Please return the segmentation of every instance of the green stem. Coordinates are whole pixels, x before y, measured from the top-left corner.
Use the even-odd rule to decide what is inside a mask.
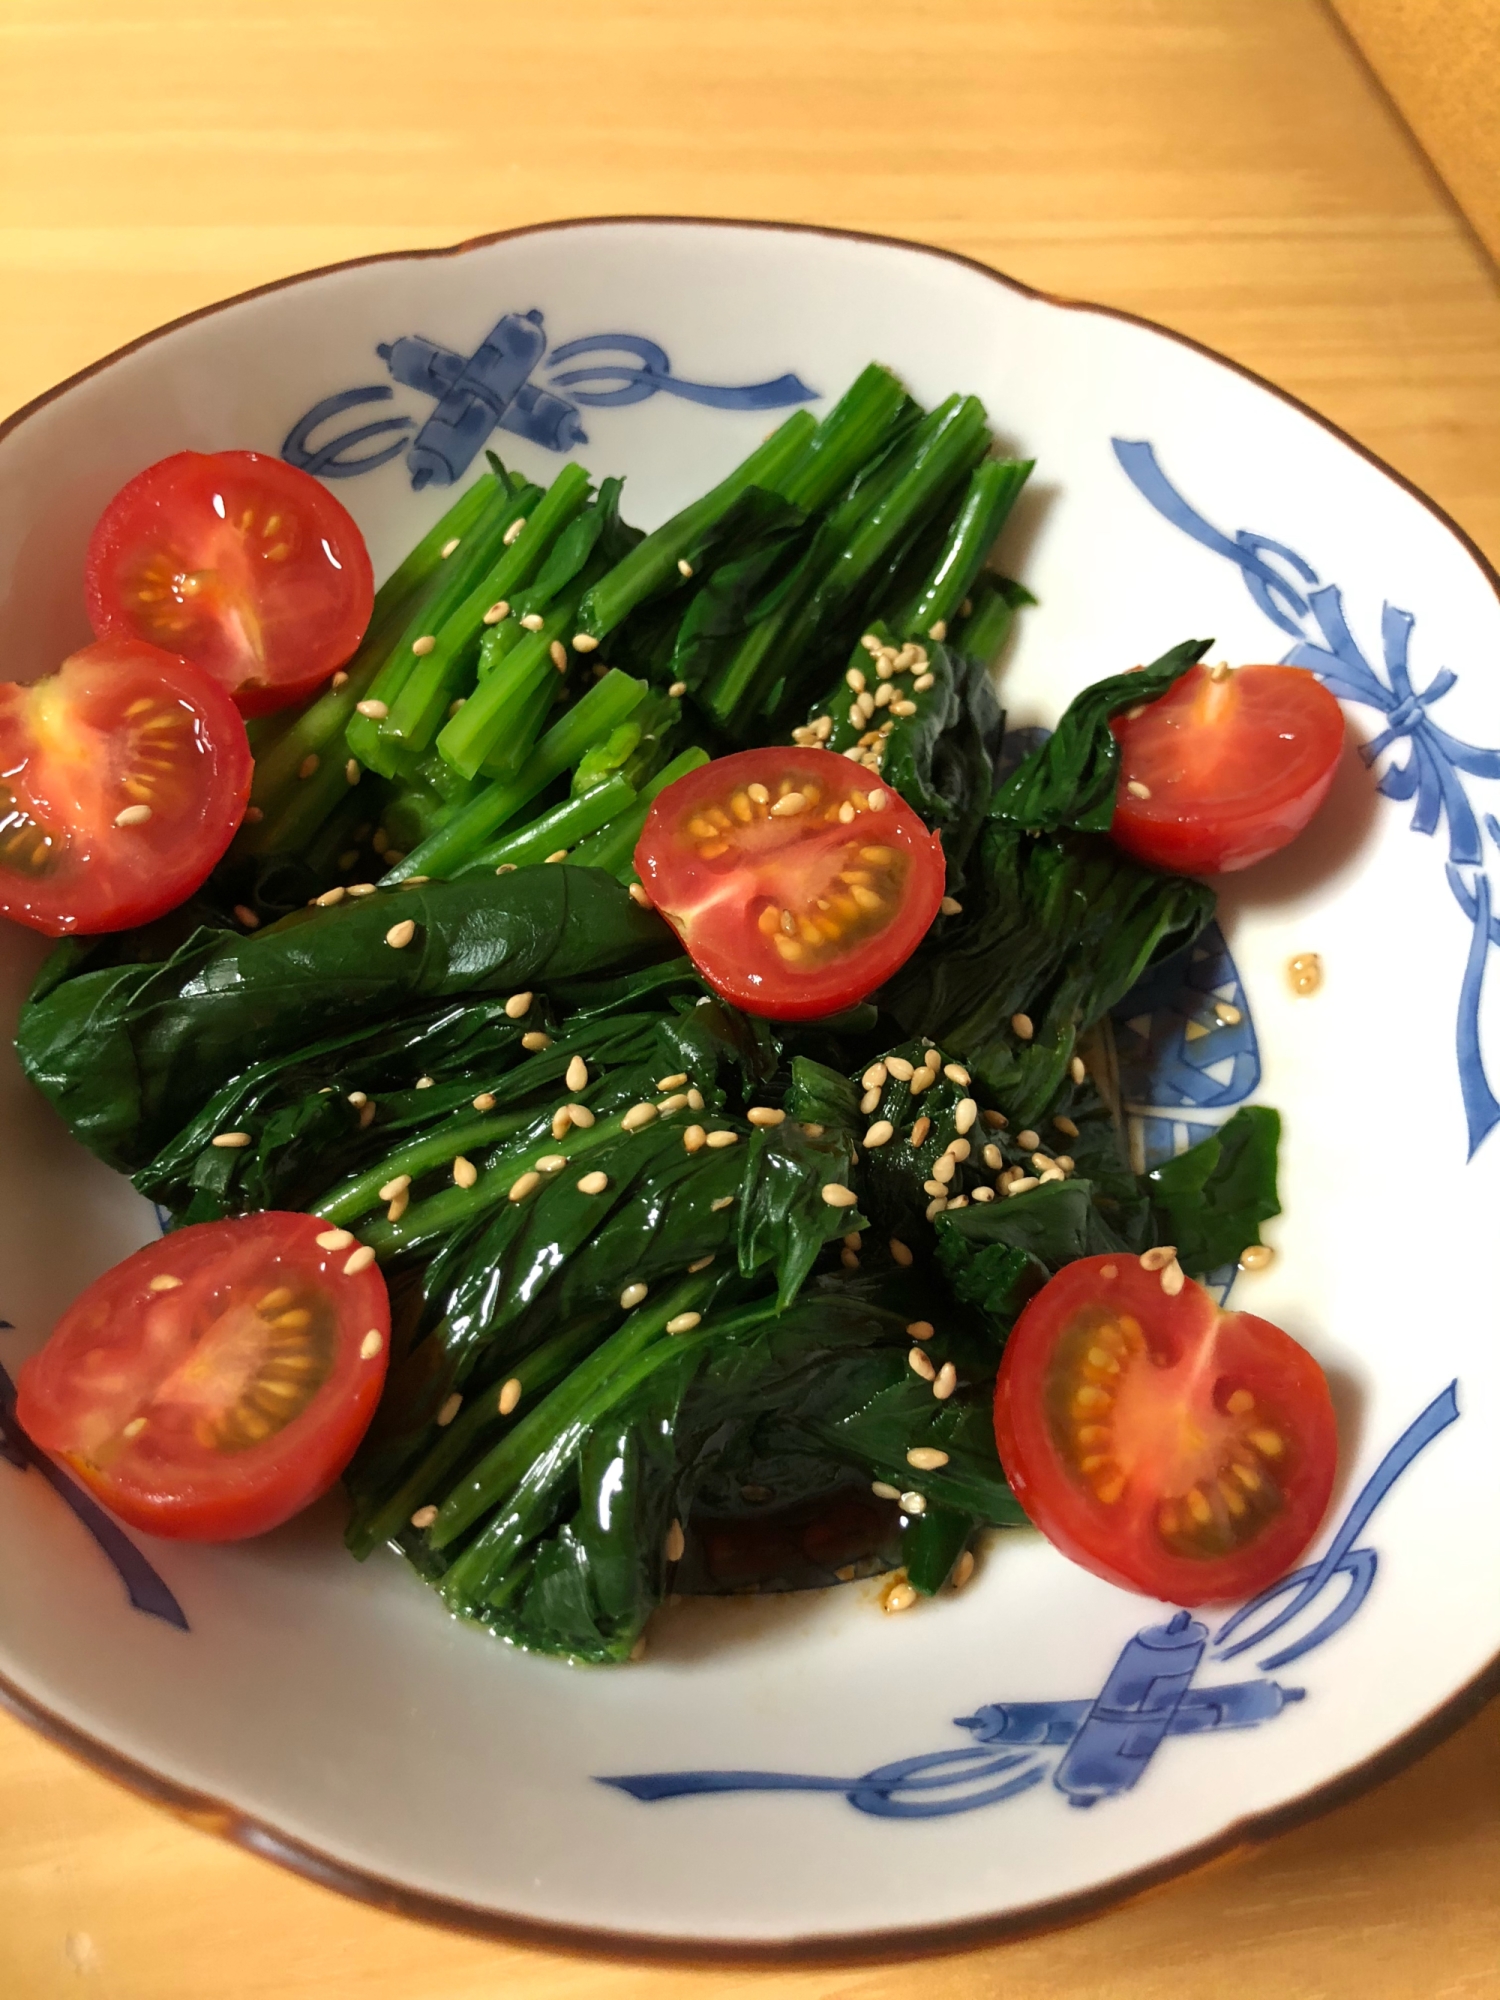
[[[599,867],[625,883],[635,878],[633,857],[653,801],[668,785],[711,761],[707,753],[695,745],[679,754],[641,789],[633,806],[608,824],[602,831],[577,846],[568,859],[574,865]]]
[[[635,788],[618,773],[578,798],[572,798],[480,852],[459,873],[480,872],[546,862],[553,853],[565,850],[605,827],[637,800]]]
[[[473,691],[457,714],[449,720],[436,739],[438,752],[466,777],[476,777],[488,753],[500,742],[514,722],[516,706],[532,694],[538,682],[557,669],[550,650],[555,643],[565,646],[576,625],[577,611],[584,587],[581,582],[563,592],[545,614],[540,628],[529,632]]]
[[[579,606],[579,630],[600,639],[615,629],[638,604],[677,576],[677,564],[738,497],[752,485],[778,491],[806,455],[818,426],[808,411],[796,411],[722,482],[692,503],[643,540],[597,582]]]
[[[863,370],[843,396],[823,418],[803,457],[777,488],[783,497],[809,513],[819,513],[835,500],[886,441],[912,402],[898,379],[884,366],[873,362]]]
[[[1034,461],[986,460],[977,467],[940,555],[910,606],[891,622],[902,637],[930,638],[933,625],[954,619],[973,586],[1033,467]]]
[[[613,669],[578,700],[539,741],[517,776],[488,787],[384,879],[390,885],[414,873],[446,880],[544,788],[577,762],[594,743],[607,735],[646,697],[646,684]]]
[[[1011,629],[1017,609],[1036,601],[1025,587],[1006,579],[997,579],[980,585],[974,592],[972,613],[961,623],[955,643],[968,656],[987,668],[996,659]]]
[[[403,1173],[415,1180],[474,1148],[497,1145],[534,1123],[537,1115],[533,1109],[495,1115],[477,1115],[467,1111],[454,1116],[416,1139],[396,1148],[371,1167],[335,1186],[329,1193],[315,1204],[312,1211],[332,1223],[345,1225],[374,1208],[380,1199],[379,1189]]]

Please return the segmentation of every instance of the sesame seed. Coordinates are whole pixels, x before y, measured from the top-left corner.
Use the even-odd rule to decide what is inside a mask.
[[[629,885],[628,893],[633,901],[640,907],[647,908],[651,907],[649,896],[643,887],[639,882],[634,882]]]
[[[745,1114],[748,1121],[753,1125],[764,1127],[778,1126],[785,1121],[785,1110],[768,1107],[756,1106],[749,1109]]]
[[[566,847],[548,854],[545,858],[545,864],[556,864],[566,861],[569,851]]]
[[[509,605],[507,601],[502,599],[491,604],[484,613],[482,622],[487,625],[493,625],[503,621],[509,614]]]
[[[686,558],[679,558],[676,566],[680,575],[685,578],[691,578],[694,573],[692,564]]]
[[[1159,1272],[1176,1258],[1176,1247],[1168,1245],[1154,1247],[1141,1255],[1139,1261],[1141,1268],[1148,1272]]]
[[[859,1199],[855,1192],[842,1184],[828,1182],[821,1187],[822,1200],[830,1207],[841,1208],[854,1207]]]
[[[537,1170],[544,1175],[549,1175],[561,1171],[568,1163],[567,1156],[560,1154],[551,1154],[537,1159]]]
[[[1251,1244],[1243,1250],[1238,1260],[1240,1268],[1247,1271],[1264,1270],[1272,1263],[1275,1253],[1271,1247],[1263,1244]]]
[[[1175,1259],[1162,1270],[1160,1280],[1163,1292],[1170,1297],[1175,1297],[1183,1290],[1186,1280],[1185,1273]]]
[[[886,1482],[877,1480],[872,1482],[871,1491],[878,1498],[889,1500],[900,1500],[900,1489]]]
[[[1030,1041],[1034,1035],[1034,1025],[1030,1017],[1024,1013],[1018,1012],[1011,1017],[1011,1028],[1019,1040]]]
[[[678,1335],[691,1331],[701,1324],[702,1314],[696,1311],[687,1311],[674,1317],[667,1322],[665,1330],[669,1335]]]
[[[494,1095],[488,1092],[482,1092],[472,1100],[472,1107],[481,1112],[488,1112],[494,1108],[496,1101]]]
[[[570,1059],[565,1075],[566,1086],[570,1092],[577,1093],[587,1086],[589,1079],[587,1063],[581,1055],[576,1054]]]
[[[736,1132],[725,1128],[708,1132],[706,1142],[710,1149],[722,1149],[732,1147],[737,1144],[739,1136]]]
[[[519,1203],[527,1198],[541,1182],[541,1175],[534,1171],[527,1171],[518,1177],[508,1190],[508,1200],[512,1203]],[[455,1166],[455,1180],[458,1173]]]
[[[244,928],[248,930],[254,930],[259,928],[260,920],[255,911],[246,905],[237,903],[234,907],[234,915]]]
[[[913,680],[913,691],[920,693],[929,691],[935,684],[935,677],[929,672],[920,675]]]
[[[656,1119],[658,1115],[657,1107],[653,1104],[642,1102],[630,1108],[621,1118],[621,1126],[624,1131],[633,1132],[641,1129]]]
[[[148,1289],[153,1292],[163,1292],[181,1287],[183,1282],[179,1277],[169,1274],[158,1274],[149,1281]]]
[[[347,893],[351,898],[362,898],[376,893],[376,885],[372,883],[356,883],[348,886]]]
[[[527,525],[526,517],[519,517],[507,527],[502,538],[503,544],[508,547],[513,545]]]
[[[545,620],[541,614],[533,612],[522,616],[519,621],[520,625],[525,629],[533,632],[540,631],[543,627]]]
[[[478,1170],[470,1160],[463,1156],[457,1156],[452,1163],[452,1179],[459,1188],[470,1188],[477,1182]]]
[[[949,1455],[938,1447],[918,1446],[907,1449],[906,1460],[915,1470],[936,1470],[946,1465],[949,1461]]]
[[[1240,1024],[1243,1018],[1241,1010],[1231,1003],[1220,1000],[1214,1003],[1214,1011],[1218,1019],[1223,1025],[1232,1026]]]
[[[596,1195],[604,1192],[608,1186],[608,1175],[602,1171],[596,1170],[582,1176],[576,1184],[579,1191],[587,1195]]]
[[[934,1196],[927,1205],[925,1212],[925,1218],[930,1222],[947,1210],[949,1203],[945,1195],[939,1194]]]
[[[957,1386],[957,1373],[954,1364],[950,1361],[944,1363],[938,1374],[933,1386],[934,1396],[940,1400],[946,1400],[954,1394]]]
[[[721,1212],[734,1204],[737,1198],[733,1193],[714,1200],[711,1204],[711,1212]]]
[[[702,1149],[707,1141],[707,1134],[702,1125],[696,1123],[687,1127],[683,1134],[683,1146],[687,1152],[692,1153]]]
[[[435,1079],[430,1075],[425,1074],[418,1078],[414,1088],[419,1089],[426,1089],[434,1087]]]
[[[688,1076],[686,1072],[678,1072],[658,1079],[656,1086],[659,1091],[666,1092],[677,1090],[688,1083]]]
[[[710,1253],[693,1261],[686,1267],[689,1274],[697,1274],[711,1266],[715,1260],[715,1253]]]
[[[533,1030],[522,1036],[522,1047],[529,1052],[533,1053],[543,1051],[551,1045],[551,1037],[540,1030]]]
[[[438,1508],[432,1504],[427,1504],[417,1509],[410,1517],[410,1525],[419,1530],[425,1530],[437,1520]]]
[[[498,1412],[503,1416],[508,1416],[514,1411],[521,1399],[522,1391],[522,1384],[519,1378],[511,1377],[505,1382],[500,1389],[497,1401]]]
[[[210,1142],[213,1147],[221,1149],[238,1149],[248,1146],[251,1142],[251,1135],[243,1131],[232,1131],[215,1135]]]
[[[446,1428],[458,1414],[463,1402],[462,1393],[454,1392],[447,1397],[438,1413],[437,1424],[439,1428]]]
[[[414,939],[416,928],[414,920],[408,919],[397,923],[388,930],[385,936],[385,943],[393,949],[403,949]]]
[[[934,1381],[936,1373],[935,1365],[921,1347],[914,1346],[908,1353],[908,1365],[910,1369],[928,1382]]]
[[[927,636],[934,641],[940,643],[945,642],[947,635],[947,624],[945,620],[940,619],[928,628]]]
[[[885,1066],[890,1075],[901,1081],[909,1082],[914,1073],[914,1066],[904,1058],[893,1056],[885,1058]]]
[[[1016,1144],[1022,1151],[1031,1152],[1035,1151],[1040,1144],[1040,1135],[1031,1128],[1025,1128],[1016,1135]]]
[[[868,1148],[878,1148],[888,1143],[894,1135],[894,1127],[889,1120],[881,1119],[871,1125],[864,1136],[863,1144]]]
[[[356,712],[373,720],[383,720],[389,715],[388,705],[379,699],[369,698],[356,703]]]
[[[549,656],[555,668],[560,672],[565,672],[568,662],[568,655],[567,650],[559,639],[554,639],[549,645]]]
[[[504,1010],[507,1017],[511,1019],[520,1019],[529,1012],[533,1003],[534,995],[531,991],[523,991],[512,995],[506,1000]]]
[[[647,1296],[648,1290],[646,1285],[637,1281],[626,1286],[620,1294],[619,1301],[621,1309],[630,1310],[641,1304]]]
[[[337,1251],[351,1246],[356,1240],[350,1231],[340,1228],[320,1232],[315,1239],[318,1246],[327,1251]]]
[[[686,681],[678,680],[670,684],[668,692],[670,698],[679,699],[688,691]]]
[[[379,1189],[379,1200],[390,1201],[410,1187],[412,1178],[410,1174],[400,1173],[389,1180]]]
[[[445,542],[440,551],[440,559],[447,560],[456,550],[460,545],[460,538],[455,536],[450,538]]]
[[[596,1123],[595,1114],[585,1105],[571,1103],[563,1107],[570,1125],[578,1129],[589,1129]]]
[[[436,637],[430,634],[419,637],[412,643],[411,652],[418,657],[424,657],[434,650],[436,643]]]
[[[1138,780],[1131,779],[1126,786],[1128,794],[1137,799],[1146,800],[1152,796],[1149,786]]]
[[[909,1582],[901,1581],[888,1590],[883,1601],[883,1608],[886,1613],[891,1614],[902,1612],[912,1607],[917,1602],[917,1592]]]
[[[1087,1072],[1085,1064],[1081,1058],[1075,1055],[1070,1062],[1070,1073],[1073,1083],[1080,1085],[1086,1080]]]
[[[116,827],[126,828],[144,824],[152,818],[152,808],[144,804],[136,804],[123,809],[115,815],[114,823]]]
[[[966,1549],[961,1553],[955,1566],[950,1581],[951,1590],[958,1591],[964,1588],[972,1578],[976,1564],[976,1560],[972,1551]]]
[[[573,636],[572,643],[573,650],[582,654],[590,653],[598,649],[600,641],[596,636],[583,632],[579,632]]]
[[[343,1267],[344,1275],[355,1276],[370,1268],[376,1262],[376,1253],[372,1246],[360,1245],[351,1252]]]

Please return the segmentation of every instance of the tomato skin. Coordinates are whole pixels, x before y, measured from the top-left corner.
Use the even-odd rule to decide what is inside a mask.
[[[49,935],[96,934],[143,924],[173,908],[200,885],[223,854],[245,814],[254,766],[241,717],[221,686],[187,661],[136,639],[110,639],[81,648],[42,682],[0,685],[0,891],[0,913]],[[121,826],[116,815],[150,802],[148,822]]]
[[[271,1211],[185,1228],[137,1250],[81,1293],[19,1373],[16,1412],[22,1427],[38,1446],[66,1460],[112,1512],[137,1529],[169,1538],[213,1542],[242,1539],[276,1527],[326,1492],[347,1464],[375,1412],[388,1365],[390,1314],[385,1284],[376,1266],[345,1274],[353,1240],[329,1251],[316,1242],[328,1226],[315,1216]]]
[[[1158,700],[1111,723],[1121,751],[1120,776],[1111,834],[1118,844],[1147,864],[1185,874],[1214,874],[1245,869],[1289,843],[1308,825],[1332,786],[1343,745],[1344,720],[1336,699],[1309,671],[1284,665],[1249,665],[1225,674],[1195,664]],[[1128,790],[1131,782],[1147,787],[1146,799]]]
[[[343,505],[316,479],[278,459],[252,451],[186,452],[153,463],[119,490],[96,523],[86,556],[86,597],[89,619],[98,637],[131,636],[181,653],[222,683],[246,717],[261,715],[303,699],[351,656],[368,625],[373,604],[373,572],[361,532]]]
[[[748,750],[714,760],[664,789],[654,801],[635,853],[635,867],[654,905],[679,936],[701,974],[717,992],[748,1013],[783,1020],[821,1018],[863,999],[893,974],[919,944],[942,903],[946,870],[940,841],[895,791],[849,761],[822,749],[797,746]],[[773,808],[790,788],[808,805],[792,817],[779,817]]]
[[[1010,1485],[1032,1521],[1065,1556],[1110,1582],[1178,1605],[1224,1602],[1252,1596],[1282,1575],[1301,1556],[1326,1512],[1336,1467],[1336,1425],[1326,1380],[1313,1357],[1279,1328],[1248,1313],[1221,1312],[1206,1289],[1188,1279],[1174,1298],[1132,1255],[1105,1255],[1078,1260],[1061,1270],[1023,1310],[1009,1339],[997,1379],[995,1421],[998,1450]],[[1099,1326],[1120,1326],[1128,1316],[1142,1338],[1135,1351],[1100,1341]],[[1079,1363],[1079,1356],[1114,1352],[1121,1364],[1113,1373]],[[1200,1529],[1189,1514],[1189,1491],[1215,1514]],[[1170,1540],[1161,1527],[1168,1512],[1179,1525]],[[1239,1523],[1228,1514],[1222,1494],[1240,1506]],[[1228,1397],[1251,1399],[1240,1415]],[[1073,1442],[1087,1424],[1088,1442]]]

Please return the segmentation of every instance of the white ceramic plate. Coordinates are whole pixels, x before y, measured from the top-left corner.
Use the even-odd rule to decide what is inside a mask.
[[[357,1566],[341,1550],[335,1501],[262,1541],[217,1550],[101,1536],[73,1490],[1,1437],[0,1690],[10,1706],[106,1768],[257,1847],[357,1893],[455,1921],[703,1950],[873,1949],[1057,1920],[1340,1797],[1467,1712],[1500,1657],[1500,1387],[1494,1286],[1500,1104],[1496,819],[1500,733],[1500,605],[1494,573],[1437,510],[1313,415],[1217,358],[1122,315],[1047,300],[952,256],[832,233],[692,221],[571,223],[315,273],[191,316],[63,384],[0,430],[0,630],[6,674],[34,677],[85,637],[79,565],[91,521],[127,475],[180,448],[284,450],[335,480],[383,573],[438,513],[498,416],[505,456],[544,479],[570,440],[596,474],[625,473],[630,517],[650,526],[737,461],[791,400],[822,406],[874,355],[930,402],[956,387],[983,396],[999,434],[1039,463],[1002,555],[1040,597],[1002,674],[1013,724],[1048,723],[1085,682],[1204,632],[1233,660],[1289,656],[1330,675],[1356,738],[1328,813],[1308,841],[1228,888],[1217,947],[1119,1023],[1143,1151],[1180,1148],[1253,1091],[1286,1115],[1277,1263],[1236,1295],[1311,1346],[1333,1378],[1344,1433],[1340,1488],[1306,1574],[1241,1619],[1188,1620],[1095,1581],[1027,1533],[997,1539],[965,1594],[887,1618],[869,1585],[783,1599],[692,1604],[658,1618],[642,1665],[590,1672],[519,1654],[454,1621],[393,1556]],[[11,1375],[81,1285],[154,1231],[151,1209],[72,1142],[4,1055],[0,1360]],[[12,1007],[42,948],[9,932],[0,955]],[[1298,952],[1322,955],[1323,990],[1295,997],[1285,967]],[[1189,1036],[1222,997],[1249,1019]]]

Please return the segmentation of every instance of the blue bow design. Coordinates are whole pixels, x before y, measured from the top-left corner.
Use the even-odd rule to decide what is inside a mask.
[[[567,390],[575,403],[596,407],[634,404],[661,392],[713,408],[747,410],[770,409],[815,400],[817,394],[791,372],[766,382],[739,386],[706,385],[674,377],[666,350],[648,338],[627,334],[602,334],[572,340],[553,349],[548,359],[549,370],[583,355],[606,353],[633,355],[639,366],[607,362],[551,374],[554,386]]]

